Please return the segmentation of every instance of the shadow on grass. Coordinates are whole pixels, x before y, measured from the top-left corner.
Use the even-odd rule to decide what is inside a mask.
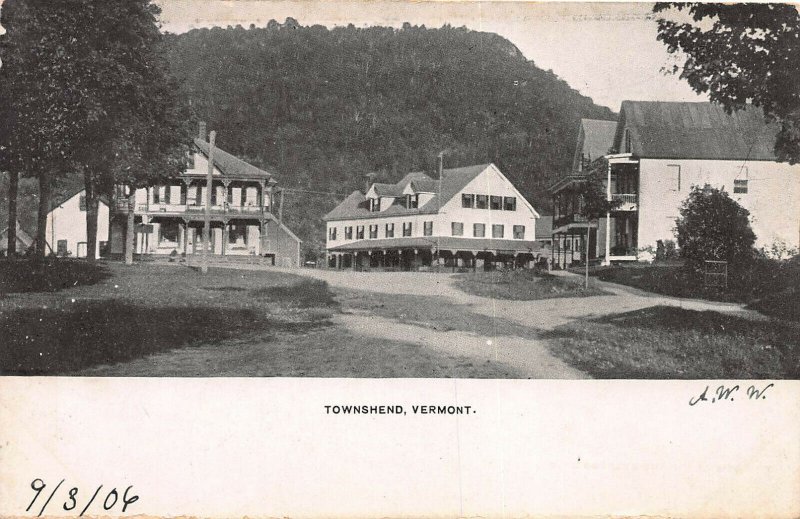
[[[8,259],[0,260],[0,294],[7,293],[40,292],[53,292],[80,285],[93,285],[111,277],[110,271],[101,263],[91,264],[83,260],[57,258],[59,259],[48,258],[43,264],[37,265],[28,259]]]
[[[333,293],[329,290],[327,282],[319,280],[308,279],[304,279],[295,284],[291,285],[264,287],[253,289],[248,291],[248,295],[254,299],[262,301],[275,302],[279,301],[288,305],[303,308],[313,308],[320,307],[327,308],[336,307],[340,304],[334,299]]]
[[[112,300],[80,302],[65,308],[26,308],[4,312],[0,317],[0,371],[6,375],[47,375],[64,374],[96,365],[123,362],[170,349],[254,333],[263,333],[262,340],[277,332],[299,332],[325,326],[325,321],[307,322],[281,322],[270,318],[266,312],[240,308],[162,306],[151,307]]]
[[[776,321],[758,321],[711,311],[695,311],[675,307],[657,306],[635,311],[565,325],[545,334],[546,338],[553,339],[551,351],[572,365],[588,372],[596,378],[653,378],[674,379],[727,378],[800,379],[800,326],[791,323]]]

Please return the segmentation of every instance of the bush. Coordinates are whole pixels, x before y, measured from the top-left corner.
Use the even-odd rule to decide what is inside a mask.
[[[719,260],[728,262],[729,272],[736,272],[748,266],[754,256],[754,245],[756,237],[750,226],[748,211],[742,207],[724,191],[706,186],[702,188],[695,187],[680,209],[680,218],[676,221],[678,241],[680,248],[681,256],[685,258],[687,267],[697,272],[703,272],[705,260]]]

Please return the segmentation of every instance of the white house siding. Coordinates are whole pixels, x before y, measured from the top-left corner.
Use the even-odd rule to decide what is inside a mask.
[[[679,207],[688,196],[692,187],[708,184],[717,188],[724,187],[730,196],[750,212],[752,227],[757,237],[756,247],[767,247],[780,240],[792,247],[800,247],[800,166],[768,161],[743,161],[668,159],[640,159],[640,189],[638,203],[639,224],[638,247],[655,246],[657,240],[674,239],[675,220],[679,215]],[[747,180],[747,194],[734,194],[734,183],[736,179]],[[677,186],[676,165],[680,167],[680,187]]]
[[[80,198],[85,192],[81,191],[54,209],[48,214],[47,221],[46,239],[49,246],[54,252],[58,252],[58,244],[60,240],[66,240],[68,255],[72,257],[85,257],[87,252],[86,211],[80,210]],[[96,257],[100,258],[100,242],[106,242],[109,238],[109,208],[104,202],[99,202],[98,212],[96,253]]]
[[[486,227],[485,238],[492,238],[492,224],[504,224],[504,239],[513,239],[513,225],[523,225],[525,229],[523,240],[535,240],[535,232],[536,214],[521,195],[508,180],[503,177],[495,168],[489,167],[470,182],[455,196],[444,204],[436,217],[434,225],[434,233],[438,233],[437,228],[441,230],[443,236],[451,236],[451,222],[464,222],[464,238],[473,238],[473,223],[484,223]],[[512,211],[468,208],[462,208],[462,194],[470,194],[509,197],[516,197],[516,210]]]
[[[504,239],[513,239],[513,225],[523,225],[525,229],[523,240],[535,241],[535,230],[536,214],[529,206],[521,194],[494,167],[489,167],[468,184],[457,194],[443,205],[438,214],[422,214],[407,216],[381,216],[380,212],[374,213],[376,217],[348,220],[328,221],[326,230],[327,248],[335,247],[358,241],[356,230],[357,226],[364,226],[364,240],[369,240],[369,226],[378,224],[378,234],[376,239],[386,239],[386,224],[394,223],[394,238],[403,238],[403,223],[412,222],[412,237],[424,237],[424,222],[433,221],[432,238],[438,236],[452,236],[451,222],[462,222],[464,231],[461,238],[473,238],[473,224],[482,223],[486,225],[484,239],[492,239],[492,224],[504,224]],[[462,208],[462,194],[474,194],[494,196],[516,196],[516,211]],[[353,227],[352,239],[345,239],[345,227]],[[330,231],[333,227],[337,229],[335,240],[330,240]]]

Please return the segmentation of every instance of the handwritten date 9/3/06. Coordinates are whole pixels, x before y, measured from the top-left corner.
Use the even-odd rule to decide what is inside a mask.
[[[110,511],[119,503],[122,513],[126,512],[128,506],[137,501],[140,498],[131,492],[132,486],[128,486],[120,497],[116,487],[100,496],[102,500],[102,508],[106,511]],[[101,492],[103,485],[99,485],[90,497],[86,493],[86,498],[83,497],[83,493],[79,493],[79,489],[75,487],[70,488],[62,505],[63,510],[69,512],[75,510],[79,505],[79,501],[84,501],[85,505],[78,516],[83,516]],[[26,512],[30,511],[34,504],[44,492],[46,496],[48,493],[44,491],[47,486],[42,479],[36,478],[31,483],[31,488],[35,491],[35,495],[26,509]],[[41,517],[65,480],[62,479],[49,494],[49,495],[43,503],[37,517]]]
[[[739,385],[730,386],[720,385],[709,394],[710,386],[706,385],[704,389],[698,396],[690,398],[689,405],[693,406],[701,402],[715,403],[718,402],[733,402],[738,395],[740,389]],[[775,385],[771,383],[761,388],[752,385],[747,388],[740,400],[762,400],[766,399],[766,391]]]

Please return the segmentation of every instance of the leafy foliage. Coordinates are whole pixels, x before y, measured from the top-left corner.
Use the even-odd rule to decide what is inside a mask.
[[[579,209],[580,214],[586,217],[588,221],[594,221],[604,216],[608,213],[618,208],[621,204],[621,200],[608,200],[606,185],[607,179],[608,161],[603,156],[593,162],[589,167],[585,180],[578,184],[576,190],[581,198],[581,203]]]
[[[87,196],[88,258],[94,258],[98,196],[103,193],[111,194],[114,184],[144,185],[162,177],[173,175],[184,169],[190,141],[187,110],[182,110],[176,82],[170,76],[156,19],[160,9],[148,0],[68,0],[57,2],[11,0],[2,6],[3,24],[9,31],[2,40],[3,64],[1,71],[5,95],[9,100],[2,114],[3,167],[36,176],[70,172],[82,173]]]
[[[735,270],[747,266],[754,257],[754,245],[756,237],[750,226],[748,211],[742,207],[724,191],[708,186],[702,188],[695,186],[680,209],[680,218],[676,220],[678,244],[688,267],[697,272],[702,271],[706,260],[718,260],[727,261],[731,269]]]
[[[658,21],[658,39],[666,44],[670,53],[683,53],[687,56],[680,75],[698,93],[707,92],[711,100],[722,104],[728,112],[743,107],[749,102],[762,108],[767,116],[778,121],[781,127],[775,147],[776,154],[782,160],[796,163],[800,161],[800,35],[800,15],[793,4],[715,3],[657,3],[653,11],[662,14]],[[687,10],[692,21],[677,21],[668,15],[677,11]]]
[[[377,173],[376,181],[394,182],[411,170],[435,171],[437,153],[446,148],[445,167],[494,162],[512,180],[539,211],[546,214],[552,204],[546,188],[561,171],[568,169],[580,118],[614,119],[612,111],[592,103],[550,72],[539,69],[506,40],[497,35],[446,26],[436,30],[406,24],[402,29],[341,27],[329,30],[321,26],[303,27],[291,20],[283,24],[272,21],[264,28],[200,29],[169,37],[172,69],[184,83],[182,93],[191,100],[194,112],[216,130],[220,147],[259,166],[275,168],[281,186],[287,188],[284,216],[289,226],[313,249],[324,244],[324,229],[319,218],[355,189],[362,189],[367,173]]]

